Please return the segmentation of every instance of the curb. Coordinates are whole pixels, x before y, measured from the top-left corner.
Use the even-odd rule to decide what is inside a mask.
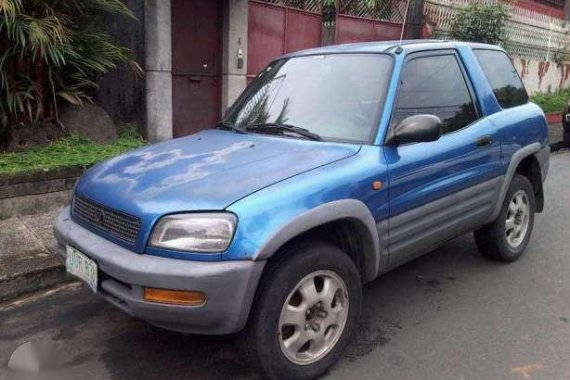
[[[0,302],[4,302],[9,301],[27,294],[50,288],[63,283],[74,281],[75,279],[66,273],[64,266],[57,266],[39,270],[34,272],[27,273],[11,278],[0,280]]]

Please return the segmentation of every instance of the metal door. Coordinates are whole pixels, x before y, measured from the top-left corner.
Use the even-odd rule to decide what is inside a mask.
[[[221,73],[222,51],[222,10],[221,1],[215,0],[172,0],[172,63],[173,85],[173,133],[175,137],[186,135],[205,129],[213,127],[219,119],[221,110]]]
[[[306,8],[300,9],[295,7],[298,3],[288,0],[282,0],[269,2],[265,0],[249,0],[248,31],[248,61],[247,74],[250,81],[273,59],[285,53],[321,46],[322,22],[322,11],[320,2],[314,0],[303,3]]]

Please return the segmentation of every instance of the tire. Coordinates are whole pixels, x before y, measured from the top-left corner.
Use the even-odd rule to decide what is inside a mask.
[[[358,270],[348,255],[333,245],[321,242],[307,241],[291,246],[270,262],[260,282],[247,326],[241,334],[240,347],[244,350],[250,365],[271,379],[314,379],[326,372],[341,356],[356,330],[361,311],[361,280]],[[285,310],[286,304],[301,313],[290,314],[295,326],[283,322],[287,320]],[[331,302],[324,302],[321,309],[315,301],[324,299],[325,294]],[[307,284],[302,293],[296,290],[302,284]],[[308,337],[316,337],[308,343],[301,344]],[[339,289],[326,293],[325,289]],[[319,337],[328,337],[328,341],[319,339]],[[312,293],[310,283],[315,285]]]
[[[516,173],[512,180],[498,217],[491,223],[474,232],[475,241],[479,251],[483,256],[492,260],[503,262],[512,262],[517,260],[524,252],[531,236],[534,222],[535,206],[534,190],[529,180],[525,177]]]

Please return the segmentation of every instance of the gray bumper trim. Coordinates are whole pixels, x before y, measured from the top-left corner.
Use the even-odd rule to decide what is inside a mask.
[[[245,327],[257,285],[266,261],[239,261],[203,262],[179,260],[134,253],[103,238],[80,226],[71,219],[68,206],[60,214],[55,224],[54,231],[58,244],[58,253],[65,258],[65,245],[71,245],[96,261],[102,274],[99,287],[101,296],[127,313],[145,320],[152,324],[171,330],[200,334],[228,334],[237,332]],[[206,294],[208,300],[204,306],[192,307],[151,303],[142,300],[142,287],[200,291]]]

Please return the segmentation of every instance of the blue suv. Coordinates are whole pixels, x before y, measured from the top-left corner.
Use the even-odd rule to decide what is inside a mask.
[[[356,328],[361,311],[362,285],[466,232],[473,232],[482,256],[509,263],[521,257],[530,239],[535,213],[544,209],[543,183],[548,172],[549,154],[547,126],[542,109],[528,101],[527,93],[507,55],[498,47],[480,44],[433,41],[404,41],[331,46],[284,55],[269,64],[244,91],[216,128],[174,140],[148,146],[98,164],[83,175],[76,186],[71,206],[63,210],[55,226],[59,254],[66,258],[67,270],[87,282],[93,291],[124,311],[165,329],[200,334],[240,334],[248,359],[267,376],[276,379],[312,379],[324,373],[342,354]]]

